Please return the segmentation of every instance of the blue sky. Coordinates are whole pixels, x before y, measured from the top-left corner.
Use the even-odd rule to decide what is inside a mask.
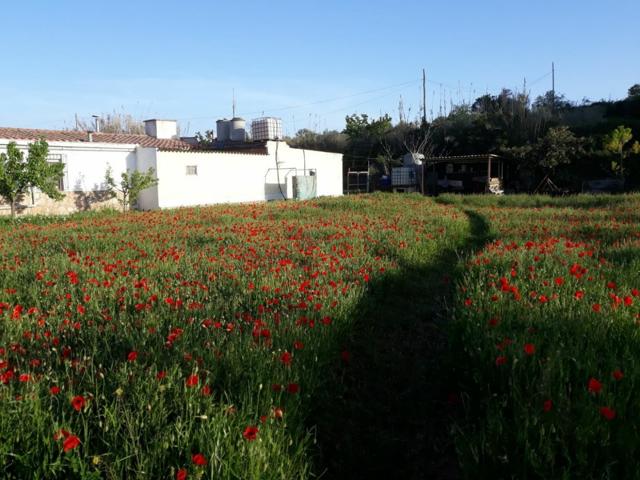
[[[203,1],[110,1],[106,2],[27,0],[3,2],[0,90],[0,126],[43,128],[73,128],[75,112],[82,116],[122,110],[139,118],[177,118],[184,134],[213,127],[217,118],[231,115],[232,93],[235,89],[238,113],[248,119],[266,114],[282,117],[287,134],[302,128],[343,128],[345,115],[359,112],[375,116],[387,112],[397,119],[400,95],[410,119],[420,114],[421,68],[427,68],[429,115],[487,92],[496,93],[502,87],[521,88],[525,77],[533,97],[551,88],[550,63],[556,63],[556,90],[573,100],[624,97],[629,86],[640,81],[640,8],[635,0],[596,1],[592,0],[513,0],[383,1],[339,0]]]

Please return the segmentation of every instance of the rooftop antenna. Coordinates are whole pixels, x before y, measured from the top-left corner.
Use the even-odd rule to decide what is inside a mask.
[[[233,118],[237,117],[236,116],[236,104],[235,93],[235,89],[232,89],[232,108]]]

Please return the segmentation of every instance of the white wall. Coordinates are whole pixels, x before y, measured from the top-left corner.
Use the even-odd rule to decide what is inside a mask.
[[[146,172],[151,167],[154,171],[157,179],[156,148],[148,148],[138,147],[136,151],[137,162],[136,165],[137,171]],[[138,209],[145,210],[159,209],[158,196],[158,185],[144,190],[139,194],[137,205]]]
[[[342,195],[342,155],[313,151],[304,151],[290,148],[283,142],[268,142],[268,155],[211,152],[178,152],[156,151],[156,169],[159,182],[157,189],[159,208],[169,208],[183,206],[235,202],[247,202],[282,199],[283,195],[292,199],[292,175],[302,175],[305,167],[304,155],[306,158],[306,170],[315,169],[317,177],[317,192],[319,196],[333,196]],[[186,175],[187,166],[197,166],[197,175]],[[277,150],[278,168],[276,170],[276,146]]]
[[[317,177],[317,196],[339,196],[343,194],[343,177],[342,154],[310,150],[296,149],[290,147],[284,142],[279,142],[271,141],[267,143],[268,147],[269,155],[275,157],[277,148],[277,152],[278,160],[283,168],[293,168],[297,169],[297,174],[303,175],[303,169],[315,169]]]
[[[113,177],[118,180],[122,172],[135,167],[136,163],[135,145],[131,145],[99,143],[69,142],[49,142],[49,155],[62,155],[62,161],[65,165],[64,186],[64,191],[79,191],[86,192],[104,190],[104,179],[107,168],[111,165]],[[24,150],[26,159],[26,151],[30,141],[16,141],[17,146]],[[11,140],[0,139],[0,151],[5,152],[6,146]]]

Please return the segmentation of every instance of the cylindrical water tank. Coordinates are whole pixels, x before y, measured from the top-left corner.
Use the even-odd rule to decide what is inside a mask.
[[[245,120],[239,117],[234,117],[230,122],[230,139],[233,141],[245,141],[246,137],[245,127],[246,123]]]
[[[252,121],[251,128],[252,140],[274,140],[283,138],[282,131],[282,123],[281,119],[273,117],[262,117],[264,118],[259,118]]]
[[[229,120],[225,119],[221,119],[216,121],[216,130],[217,140],[222,142],[230,140],[230,124]]]

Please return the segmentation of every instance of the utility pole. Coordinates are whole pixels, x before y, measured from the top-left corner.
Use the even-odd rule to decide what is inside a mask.
[[[427,121],[426,110],[427,112],[426,97],[426,73],[424,67],[422,70],[422,83],[423,105],[423,125],[426,126]]]
[[[555,113],[555,69],[554,62],[552,62],[552,113]]]

